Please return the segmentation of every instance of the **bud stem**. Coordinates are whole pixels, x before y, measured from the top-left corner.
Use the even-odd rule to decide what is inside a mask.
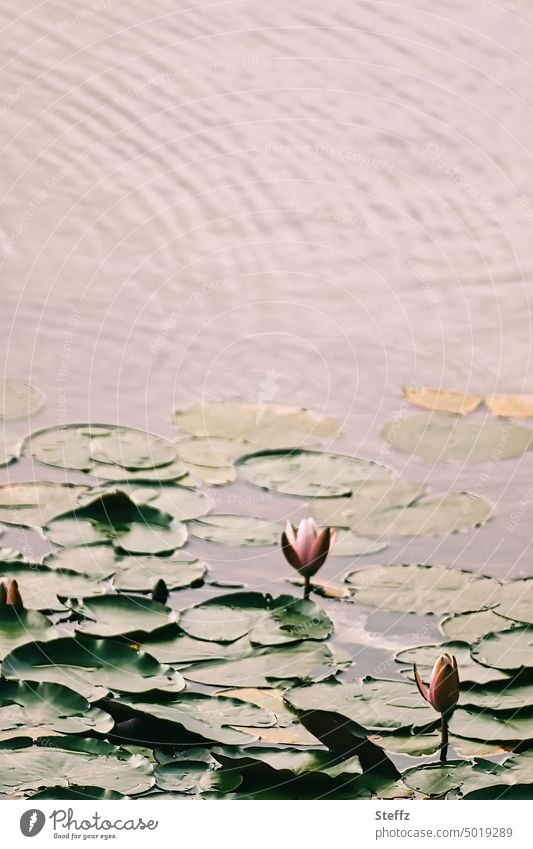
[[[304,580],[304,599],[308,599],[311,591],[311,581],[310,577],[305,577]]]
[[[448,730],[448,717],[444,712],[441,716],[441,741],[440,762],[445,763],[447,759],[447,755],[449,739]]]

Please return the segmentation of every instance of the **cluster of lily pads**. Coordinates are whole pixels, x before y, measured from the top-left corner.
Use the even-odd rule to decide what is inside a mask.
[[[389,537],[461,532],[485,523],[492,509],[484,499],[462,492],[427,497],[424,485],[400,480],[385,465],[316,448],[337,436],[340,426],[328,416],[276,405],[216,403],[195,406],[175,414],[175,424],[187,435],[176,442],[123,426],[82,423],[38,430],[21,443],[20,454],[34,462],[31,482],[0,484],[0,523],[34,529],[51,543],[53,552],[34,564],[12,549],[0,551],[0,672],[0,794],[38,798],[405,798],[421,795],[462,798],[531,796],[533,781],[533,579],[507,582],[441,565],[378,565],[349,570],[342,585],[329,586],[314,577],[327,556],[354,557],[383,550]],[[350,657],[335,642],[335,616],[340,604],[407,614],[440,616],[443,641],[404,649],[390,659],[386,676],[349,680]],[[304,586],[304,597],[247,590],[215,594],[208,563],[188,555],[187,542],[194,538],[223,546],[280,546]],[[420,445],[437,445],[440,458],[474,459],[505,437],[529,450],[521,426],[494,420],[498,433],[463,430],[462,412],[430,412],[443,418],[438,428],[405,418],[383,431],[393,448],[425,454]],[[294,529],[263,517],[217,513],[203,485],[222,486],[236,480],[299,499],[328,532],[314,536],[314,522],[304,525],[305,539]],[[421,694],[440,655],[456,658],[460,682],[459,703],[449,711],[449,755],[443,762],[439,713]],[[203,587],[213,594],[184,605],[179,591]],[[65,471],[66,481],[54,483],[46,478],[46,466]],[[86,475],[86,483],[68,483],[69,472]],[[325,596],[322,608],[310,594]],[[305,571],[305,553],[315,568]],[[11,394],[4,387],[4,412]]]

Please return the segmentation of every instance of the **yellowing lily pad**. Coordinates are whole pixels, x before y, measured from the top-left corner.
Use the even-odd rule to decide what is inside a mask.
[[[472,412],[480,405],[483,400],[483,396],[474,394],[468,394],[438,389],[410,387],[406,386],[403,391],[406,399],[417,406],[430,410],[464,415]]]

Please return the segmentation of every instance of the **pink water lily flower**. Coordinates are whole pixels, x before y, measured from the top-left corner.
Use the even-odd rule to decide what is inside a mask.
[[[23,604],[17,581],[14,579],[2,579],[0,582],[0,606],[10,606],[22,608]]]
[[[283,554],[291,566],[298,571],[305,581],[305,597],[310,593],[310,580],[322,566],[331,550],[336,532],[328,528],[319,529],[313,518],[302,519],[297,528],[287,521],[286,530],[282,533],[281,542]]]
[[[414,666],[414,673],[417,686],[422,696],[441,714],[445,714],[452,710],[458,702],[460,693],[458,668],[456,658],[452,655],[445,653],[439,657],[435,663],[430,678],[428,687],[422,681],[415,663]]]

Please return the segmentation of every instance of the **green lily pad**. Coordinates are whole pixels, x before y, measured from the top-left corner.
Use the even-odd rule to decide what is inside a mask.
[[[224,468],[231,467],[238,458],[250,451],[250,444],[242,440],[215,437],[193,438],[180,440],[175,446],[180,459],[186,463],[196,466],[214,468]]]
[[[254,765],[263,765],[280,774],[278,778],[280,782],[293,776],[304,776],[310,773],[322,775],[334,779],[344,776],[353,776],[362,775],[363,771],[358,757],[354,756],[342,759],[328,751],[305,751],[288,748],[281,749],[265,747],[232,748],[215,748],[212,755],[221,760],[224,766],[232,764],[235,770],[242,769],[243,773],[249,772]]]
[[[48,610],[57,611],[66,609],[61,598],[71,596],[80,596],[104,592],[105,588],[97,581],[73,571],[65,570],[54,570],[40,564],[32,564],[20,561],[11,561],[4,564],[0,563],[0,577],[12,578],[17,580],[25,608],[29,610]]]
[[[498,614],[512,620],[526,624],[533,625],[533,578],[526,578],[505,583],[502,588],[500,598],[500,603],[497,609]]]
[[[332,497],[350,494],[358,482],[392,477],[392,470],[373,462],[348,456],[314,451],[295,450],[288,452],[266,450],[241,457],[236,463],[242,477],[250,483],[265,489],[292,495],[314,497]]]
[[[200,437],[219,437],[245,440],[261,447],[280,448],[291,448],[334,437],[339,433],[340,428],[338,423],[330,417],[302,409],[271,404],[249,404],[230,402],[216,402],[196,405],[174,414],[174,422],[180,429],[193,436]]]
[[[486,634],[496,631],[505,630],[509,629],[509,622],[492,610],[484,610],[475,612],[455,615],[445,619],[440,625],[444,633],[449,640],[457,640],[472,643],[476,641]]]
[[[215,514],[188,523],[191,534],[196,537],[212,542],[230,545],[256,545],[263,546],[275,544],[279,542],[283,528],[280,524],[259,518],[229,514]]]
[[[50,569],[75,571],[99,580],[105,580],[121,570],[130,571],[138,562],[142,562],[145,558],[136,558],[129,555],[122,555],[109,544],[95,544],[93,545],[84,545],[64,548],[54,552],[44,558],[43,564]]]
[[[473,645],[472,650],[472,657],[481,664],[502,670],[515,671],[533,668],[533,629],[517,627],[505,631],[492,633],[487,635]]]
[[[379,735],[371,735],[369,739],[386,751],[413,757],[426,756],[440,751],[441,745],[441,738],[440,729],[436,729],[429,732],[409,733],[383,733]],[[497,744],[467,740],[451,735],[449,739],[450,744],[460,757],[484,756],[505,754],[506,750]]]
[[[94,426],[74,424],[48,428],[33,433],[26,439],[25,448],[32,458],[44,464],[65,469],[84,471],[90,471],[94,464],[90,451],[91,438],[101,435],[110,435],[115,427],[111,425],[94,425]]]
[[[31,794],[27,797],[33,799],[52,800],[56,801],[65,800],[77,800],[81,801],[98,800],[118,800],[127,798],[124,794],[111,790],[107,790],[93,786],[81,785],[72,785],[68,787],[54,786],[38,792]]]
[[[30,416],[39,410],[44,404],[45,397],[42,393],[27,383],[19,379],[5,379],[0,381],[0,419],[9,420],[26,417]]]
[[[438,717],[436,713],[421,697],[415,685],[401,681],[380,680],[368,677],[361,681],[345,684],[332,680],[293,688],[284,695],[289,705],[298,711],[325,711],[337,714],[351,720],[367,731],[395,730],[424,727],[434,723]]]
[[[113,539],[113,544],[121,550],[131,554],[143,554],[162,555],[171,553],[185,544],[188,538],[187,528],[184,523],[176,521],[168,527],[133,524],[129,530]]]
[[[240,658],[250,652],[251,646],[249,639],[245,637],[229,644],[195,639],[181,632],[178,636],[162,638],[158,636],[152,637],[143,644],[142,648],[162,663],[190,663],[208,660],[219,660]]]
[[[415,454],[433,462],[445,460],[456,460],[476,462],[517,457],[532,449],[533,432],[524,426],[513,424],[507,421],[491,419],[480,424],[476,424],[466,421],[460,416],[434,412],[419,414],[409,418],[397,419],[383,426],[381,434],[390,446],[399,451],[410,454]]]
[[[242,731],[233,730],[235,725],[244,728],[270,727],[276,723],[275,715],[261,707],[223,696],[212,696],[200,693],[184,693],[173,700],[160,703],[150,702],[141,702],[128,698],[120,698],[120,705],[126,705],[131,714],[174,724],[204,740],[234,745],[253,742],[253,736]]]
[[[0,485],[0,521],[9,524],[20,525],[32,527],[41,527],[58,516],[68,512],[77,506],[79,496],[86,491],[88,487],[45,481],[5,484]]]
[[[427,489],[424,485],[393,480],[373,480],[358,484],[350,497],[328,498],[314,498],[310,503],[310,507],[313,514],[324,526],[342,527],[355,530],[376,513],[380,513],[391,508],[404,507],[412,504],[422,497]]]
[[[95,637],[110,637],[125,636],[143,638],[148,634],[175,624],[177,620],[177,613],[165,605],[142,596],[119,594],[121,595],[103,595],[90,598],[70,599],[67,605],[79,616],[85,617],[81,621],[76,623],[76,632]]]
[[[17,437],[9,436],[5,434],[0,434],[0,466],[5,466],[9,464],[19,457],[21,444],[20,439]]]
[[[465,492],[456,492],[449,495],[423,499],[405,507],[393,508],[370,514],[353,529],[364,535],[375,536],[414,536],[423,535],[442,536],[480,526],[488,520],[492,512],[490,504],[483,499]]]
[[[25,794],[45,788],[60,786],[67,787],[85,783],[107,790],[113,790],[122,794],[133,795],[147,791],[154,783],[152,763],[138,754],[132,755],[126,750],[99,740],[66,737],[56,738],[42,738],[35,746],[20,748],[14,747],[5,753],[0,771],[0,792],[8,794]]]
[[[402,650],[396,654],[396,660],[401,663],[408,664],[407,677],[414,681],[413,663],[416,663],[423,681],[428,681],[435,662],[439,656],[446,652],[455,656],[458,664],[461,684],[474,684],[480,686],[501,682],[509,682],[510,678],[509,674],[500,670],[492,669],[483,666],[475,661],[470,654],[470,645],[463,642],[454,641],[433,645],[424,645]],[[461,697],[462,702],[469,697],[463,693]]]
[[[178,521],[183,522],[205,516],[210,510],[213,502],[206,495],[191,488],[178,485],[166,484],[157,485],[154,483],[148,487],[141,489],[137,486],[130,485],[129,491],[133,499],[139,504],[148,505],[172,516]]]
[[[191,637],[202,640],[221,642],[232,642],[248,634],[252,644],[267,645],[276,645],[303,640],[323,640],[331,635],[333,628],[332,622],[323,610],[319,609],[312,601],[299,599],[287,595],[274,598],[268,594],[245,592],[216,597],[182,612],[180,620],[180,628]]]
[[[492,785],[494,786],[480,788],[469,792],[461,796],[463,800],[511,800],[515,801],[522,800],[531,800],[533,797],[533,791],[530,784],[517,785],[516,786],[503,785]]]
[[[154,692],[179,693],[185,686],[182,676],[169,667],[161,664],[152,656],[125,643],[111,640],[95,639],[81,635],[75,637],[66,637],[46,642],[28,643],[17,648],[4,658],[1,671],[5,678],[40,682],[50,682],[64,685],[91,701],[101,699],[111,691],[135,694],[145,694]]]
[[[157,767],[155,774],[157,786],[166,791],[190,792],[194,791],[199,792],[216,790],[224,793],[236,789],[242,782],[243,778],[239,773],[215,769],[204,763],[190,760],[176,763],[170,763]]]
[[[127,558],[133,561],[131,565],[117,572],[113,580],[113,585],[116,590],[123,592],[145,592],[152,591],[158,580],[164,580],[169,590],[172,591],[202,584],[209,568],[205,562],[198,560],[173,559],[175,557],[161,557],[147,556],[138,558]]]
[[[20,561],[24,560],[24,556],[22,552],[13,548],[5,547],[0,547],[0,563],[5,562]]]
[[[510,742],[519,742],[533,739],[533,708],[526,712],[516,712],[511,715],[500,713],[493,713],[488,710],[458,709],[454,711],[450,723],[450,730],[456,736],[485,741],[490,740]]]
[[[446,567],[420,564],[375,566],[350,572],[345,580],[354,591],[356,600],[360,603],[384,609],[407,613],[428,614],[458,613],[496,606],[501,590],[501,584],[492,578]]]
[[[234,698],[263,707],[273,713],[276,719],[275,725],[265,728],[256,727],[252,731],[262,745],[291,746],[307,746],[316,747],[319,742],[300,722],[295,712],[291,710],[285,702],[283,691],[279,689],[236,688],[228,690],[224,690],[215,694]],[[239,730],[247,730],[237,726],[233,726]]]
[[[105,481],[116,482],[157,482],[174,481],[178,480],[182,481],[186,478],[190,471],[188,467],[178,459],[166,465],[147,469],[127,469],[121,466],[116,465],[96,464],[91,470],[91,474],[95,477]]]
[[[426,766],[409,768],[402,775],[402,779],[405,784],[412,789],[427,796],[442,796],[456,788],[473,788],[497,782],[505,767],[488,761],[480,761],[476,763],[469,761],[451,761],[444,764],[436,763]]]
[[[338,528],[336,531],[334,545],[331,554],[337,556],[362,556],[379,552],[387,548],[388,544],[386,541],[378,541],[359,536],[350,531]]]
[[[35,641],[45,642],[58,636],[55,628],[45,616],[36,611],[16,608],[10,605],[0,606],[0,659],[17,647]]]
[[[177,459],[177,454],[175,446],[163,438],[130,429],[117,429],[111,434],[94,438],[90,443],[90,453],[92,458],[99,463],[118,465],[127,469],[150,469],[171,463]]]
[[[514,685],[509,683],[500,689],[476,687],[462,693],[460,702],[462,706],[468,706],[487,711],[519,711],[533,708],[533,684]]]
[[[108,733],[114,725],[113,718],[103,711],[93,706],[82,696],[66,687],[52,683],[31,684],[27,682],[0,680],[0,741],[22,736],[36,738],[51,734],[82,734],[90,732]]]
[[[197,683],[231,687],[239,686],[254,687],[271,687],[278,681],[297,679],[304,680],[321,673],[329,667],[330,671],[335,671],[335,662],[330,649],[324,644],[310,640],[284,646],[259,648],[249,652],[246,656],[234,659],[196,663],[181,670],[186,679]]]
[[[186,462],[185,467],[190,478],[194,481],[211,485],[216,486],[224,485],[233,482],[236,478],[236,469],[232,466],[210,467],[190,464]]]
[[[94,546],[98,543],[106,543],[112,540],[116,532],[111,526],[101,524],[92,519],[66,518],[50,522],[43,528],[46,538],[56,545],[72,549],[85,546]]]

